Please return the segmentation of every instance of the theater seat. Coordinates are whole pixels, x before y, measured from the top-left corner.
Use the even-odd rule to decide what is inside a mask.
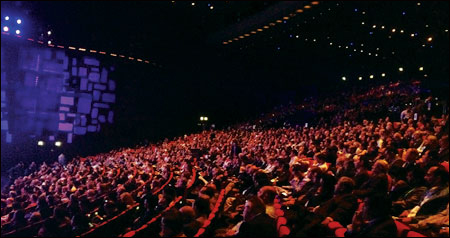
[[[404,237],[407,232],[411,230],[410,227],[398,221],[394,221],[396,225],[397,229],[397,236],[400,237]]]
[[[348,229],[343,227],[341,228],[336,229],[335,234],[336,237],[345,237],[345,233],[347,230]]]
[[[124,235],[122,236],[125,237],[133,237],[134,236],[136,232],[135,231],[131,231],[129,232],[128,232]]]
[[[424,235],[414,231],[408,231],[407,235],[405,236],[408,237],[428,237]]]
[[[449,171],[449,162],[445,161],[440,164],[445,168],[448,173]]]
[[[281,204],[277,203],[275,203],[274,206],[275,209],[281,209]]]
[[[211,221],[209,220],[205,220],[207,221],[204,221],[202,228],[203,226],[203,228],[208,227],[211,223]]]
[[[205,233],[205,228],[200,228],[196,234],[195,233],[194,237],[198,237],[202,235],[203,235],[204,231]]]
[[[279,236],[281,237],[288,236],[290,233],[290,229],[286,226],[281,226],[279,230]]]
[[[339,223],[340,222],[334,221],[332,222],[331,222],[328,224],[328,228],[332,231],[336,230],[336,229],[344,227]]]
[[[286,225],[287,221],[288,220],[284,217],[279,217],[277,221],[277,229],[280,229],[281,226]]]
[[[277,209],[276,212],[276,216],[279,217],[284,216],[284,211],[280,209]]]

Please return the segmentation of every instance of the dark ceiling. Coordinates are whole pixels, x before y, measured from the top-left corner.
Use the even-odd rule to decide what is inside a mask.
[[[59,44],[120,53],[157,62],[162,68],[105,56],[104,60],[117,65],[119,83],[118,88],[118,107],[121,113],[117,113],[116,128],[112,134],[130,130],[140,139],[152,137],[156,138],[185,133],[195,127],[200,115],[208,115],[215,124],[226,125],[245,120],[280,104],[300,100],[307,95],[313,95],[351,85],[385,80],[403,80],[415,78],[436,83],[442,90],[448,90],[449,42],[449,3],[444,1],[320,1],[317,6],[308,1],[291,2],[235,1],[210,2],[170,1],[56,1],[2,2],[2,16],[5,11],[29,12],[26,16],[29,26],[28,35],[34,38],[52,29],[52,41]],[[403,67],[405,72],[399,72],[398,67]],[[262,29],[255,34],[250,32]]]

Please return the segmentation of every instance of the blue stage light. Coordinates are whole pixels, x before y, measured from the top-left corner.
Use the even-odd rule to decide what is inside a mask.
[[[17,24],[21,24],[22,22],[21,18],[20,20],[19,18],[17,21]]]
[[[16,34],[20,34],[21,33],[20,30],[16,30]]]
[[[5,20],[9,20],[10,19],[8,15],[7,17],[6,15]]]
[[[3,29],[3,31],[8,32],[9,30],[10,29],[6,26],[4,26]]]

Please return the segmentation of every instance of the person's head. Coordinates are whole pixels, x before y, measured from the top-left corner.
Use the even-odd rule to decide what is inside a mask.
[[[416,165],[413,169],[407,172],[406,177],[407,181],[410,186],[415,187],[423,185],[425,183],[425,179],[424,178],[426,173],[425,172],[421,167],[417,166]]]
[[[370,165],[370,161],[368,155],[360,155],[357,160],[354,161],[356,169],[361,170],[369,170],[371,168]]]
[[[180,208],[179,211],[183,219],[183,223],[186,224],[194,220],[196,216],[195,211],[191,206],[184,206]]]
[[[127,205],[133,205],[135,202],[131,194],[127,192],[125,192],[120,195],[120,198],[122,202],[123,203]]]
[[[412,163],[416,161],[419,157],[419,155],[418,151],[414,148],[410,148],[405,152],[404,157],[403,159],[407,162],[411,162]]]
[[[315,183],[321,182],[320,181],[320,180],[323,174],[323,172],[320,167],[312,167],[309,173],[309,178]]]
[[[273,203],[275,198],[277,194],[276,189],[272,186],[263,186],[258,192],[258,197],[266,204],[271,204]]]
[[[266,210],[264,202],[258,197],[256,196],[252,196],[250,199],[246,200],[243,213],[243,217],[244,221],[248,222],[252,220],[253,218],[259,214],[264,213],[265,213]]]
[[[255,186],[255,187],[259,188],[263,186],[269,185],[271,184],[269,178],[267,174],[261,171],[259,171],[254,174],[253,179]]]
[[[428,135],[425,140],[424,143],[427,148],[431,150],[435,150],[438,149],[439,145],[439,142],[436,136],[432,135]]]
[[[319,163],[324,163],[326,158],[326,157],[325,153],[319,152],[314,154],[314,159]]]
[[[188,180],[186,177],[180,177],[177,181],[175,185],[176,188],[185,188],[187,184]]]
[[[343,176],[343,177],[340,178],[335,186],[335,195],[340,194],[345,194],[350,193],[353,191],[355,184],[354,180],[348,177]]]
[[[161,221],[161,232],[163,237],[172,237],[180,235],[181,232],[182,234],[183,228],[183,223],[181,214],[178,210],[174,209],[171,209],[163,213]]]
[[[439,165],[440,166],[434,166],[430,168],[427,172],[425,176],[425,179],[430,186],[435,186],[444,185],[448,183],[449,173],[443,166]]]
[[[175,199],[176,195],[176,193],[175,189],[169,186],[166,186],[166,188],[164,188],[162,195],[159,200],[158,203],[158,204],[163,206],[168,204]]]
[[[387,161],[383,160],[377,160],[374,164],[372,168],[372,173],[376,175],[376,174],[380,174],[384,173],[385,174],[387,173],[389,169],[389,165]]]

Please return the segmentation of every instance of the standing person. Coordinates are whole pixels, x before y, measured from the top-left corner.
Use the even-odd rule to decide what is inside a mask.
[[[233,140],[231,144],[231,157],[234,158],[238,156],[242,151],[239,145],[238,145],[236,140]]]
[[[65,167],[66,163],[67,162],[64,154],[62,152],[58,157],[58,161],[61,165]]]

